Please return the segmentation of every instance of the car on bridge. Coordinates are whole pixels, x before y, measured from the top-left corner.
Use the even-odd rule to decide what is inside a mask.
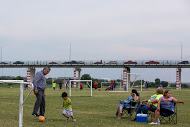
[[[182,61],[177,64],[189,64],[189,61]]]
[[[110,61],[106,64],[117,64],[117,61]]]
[[[67,61],[63,63],[61,64],[78,64],[78,62],[76,61]]]
[[[159,62],[155,61],[148,61],[150,62],[145,62],[145,64],[159,64]]]
[[[102,61],[103,60],[99,61],[98,61],[92,64],[103,64]]]
[[[125,62],[123,63],[126,64],[137,64],[137,62],[135,61],[130,61],[132,60]]]
[[[4,62],[0,62],[0,64],[9,64],[5,62]]]
[[[23,64],[25,63],[21,61],[17,61],[12,64]]]
[[[53,62],[53,61],[48,64],[59,64],[57,62]]]
[[[64,64],[84,64],[84,61],[76,61],[72,60],[74,61],[68,61],[61,63]]]
[[[78,61],[78,64],[84,64],[84,61]]]

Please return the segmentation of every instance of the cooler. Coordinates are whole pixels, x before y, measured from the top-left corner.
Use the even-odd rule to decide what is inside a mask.
[[[147,122],[148,117],[147,114],[137,114],[136,117],[136,122]]]

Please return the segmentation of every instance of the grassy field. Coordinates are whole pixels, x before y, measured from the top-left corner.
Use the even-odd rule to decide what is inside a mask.
[[[121,120],[116,119],[115,114],[117,107],[119,104],[119,99],[124,99],[129,96],[129,93],[119,92],[121,93],[114,92],[110,92],[102,90],[103,91],[93,91],[93,96],[89,98],[89,91],[72,91],[72,95],[88,94],[86,98],[85,96],[79,97],[75,96],[71,97],[74,116],[78,122],[72,122],[72,119],[65,123],[62,113],[62,102],[61,93],[65,90],[59,90],[58,88],[54,91],[50,88],[46,88],[46,116],[47,120],[44,122],[38,122],[38,119],[31,116],[36,98],[33,92],[24,105],[24,120],[23,127],[34,127],[32,126],[40,127],[62,127],[60,126],[69,127],[105,127],[132,126],[130,127],[139,126],[152,126],[147,123],[140,123],[129,120],[125,115]],[[19,90],[18,86],[11,88],[5,88],[8,86],[0,84],[1,85],[0,90],[0,127],[18,127],[19,117],[18,113],[19,111]],[[160,126],[190,126],[190,121],[188,121],[190,112],[189,108],[190,102],[189,98],[190,94],[190,90],[178,90],[172,89],[172,96],[178,99],[185,101],[185,104],[177,104],[178,112],[178,121],[177,125],[171,124],[161,124]],[[147,91],[140,92],[141,96],[141,100],[149,98],[153,94],[155,93],[155,89],[151,89]],[[30,90],[24,90],[24,98],[29,91]]]

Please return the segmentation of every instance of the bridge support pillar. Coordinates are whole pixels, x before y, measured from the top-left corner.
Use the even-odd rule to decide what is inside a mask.
[[[28,68],[27,73],[27,81],[28,83],[32,83],[34,79],[35,75],[35,68]],[[32,86],[28,85],[29,88]]]
[[[80,80],[80,76],[81,72],[80,74],[81,70],[80,68],[74,68],[74,80],[76,80],[76,71],[78,71],[78,80]],[[74,88],[76,88],[76,81],[74,81]],[[80,81],[78,84],[78,88],[80,88]]]
[[[181,70],[182,72],[181,68],[177,68],[176,71],[176,89],[181,89]]]
[[[130,68],[127,68],[127,77],[128,75],[127,82],[128,87],[129,89],[131,85],[130,84]]]
[[[128,89],[130,86],[130,68],[123,68],[123,85],[125,90],[128,91]]]

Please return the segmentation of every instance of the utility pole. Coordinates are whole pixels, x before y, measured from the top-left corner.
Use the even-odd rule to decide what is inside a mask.
[[[181,47],[181,63],[182,61],[182,43],[180,41]]]
[[[3,50],[2,52],[3,48],[1,46],[1,62],[3,59],[3,54],[2,56]]]
[[[2,46],[1,48],[1,63],[2,61]],[[2,69],[2,77],[3,75],[3,67]]]
[[[71,61],[71,42],[70,44],[70,50],[69,57],[69,61]]]

